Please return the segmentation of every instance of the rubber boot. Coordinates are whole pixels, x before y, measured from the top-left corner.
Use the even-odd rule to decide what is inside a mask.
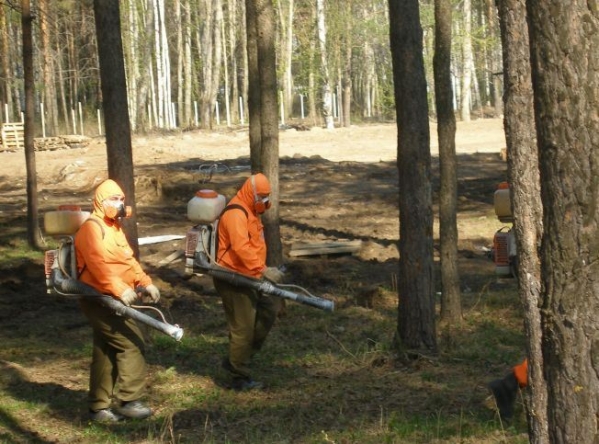
[[[500,416],[503,421],[509,421],[513,415],[515,402],[519,386],[515,374],[511,373],[502,379],[498,379],[493,381],[488,384],[489,389],[492,391]]]

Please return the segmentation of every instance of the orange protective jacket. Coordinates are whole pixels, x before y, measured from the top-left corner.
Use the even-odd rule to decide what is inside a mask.
[[[104,294],[120,297],[127,288],[134,289],[138,286],[146,286],[151,284],[152,280],[142,269],[134,254],[118,221],[105,216],[104,212],[103,201],[107,198],[114,195],[125,195],[120,187],[112,180],[105,180],[96,190],[93,205],[93,212],[89,219],[94,219],[97,223],[89,220],[83,223],[75,237],[75,247],[79,280]]]
[[[241,209],[232,209],[225,212],[220,219],[218,227],[218,241],[217,264],[243,274],[258,278],[260,278],[266,266],[266,245],[264,235],[264,228],[255,208],[255,203],[258,195],[268,195],[271,191],[268,179],[262,173],[254,174],[255,191],[250,177],[247,179],[237,193],[231,200],[228,205],[234,204],[241,205],[247,212],[247,216]]]
[[[513,372],[517,380],[520,387],[526,387],[528,384],[528,363],[527,359],[524,359],[523,362],[513,367]]]

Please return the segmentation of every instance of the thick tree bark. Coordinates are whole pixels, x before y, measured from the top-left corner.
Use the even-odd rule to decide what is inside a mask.
[[[504,120],[508,157],[508,178],[510,186],[518,255],[519,294],[525,310],[525,328],[528,339],[527,353],[529,360],[529,387],[527,399],[528,412],[535,412],[529,415],[531,442],[540,444],[548,442],[547,427],[547,390],[543,372],[542,340],[540,298],[541,289],[539,248],[542,235],[542,211],[534,115],[532,104],[533,100],[525,0],[497,0],[499,19],[503,47],[505,116]]]
[[[436,336],[433,267],[433,232],[430,143],[426,86],[423,58],[422,33],[420,22],[418,0],[389,0],[390,22],[390,32],[398,132],[398,154],[397,158],[399,177],[400,239],[399,243],[400,259],[398,278],[399,303],[397,337],[402,348],[416,351],[437,352]]]
[[[264,215],[262,219],[264,223],[267,248],[267,263],[271,266],[280,266],[283,262],[282,246],[280,237],[279,214],[279,141],[277,108],[277,91],[274,7],[271,0],[255,0],[256,4],[257,46],[258,63],[260,83],[261,162],[264,174],[269,178],[271,185],[271,196],[272,206]]]
[[[128,105],[119,8],[119,0],[94,0],[94,7],[100,67],[100,72],[106,135],[108,170],[109,177],[119,183],[126,196],[126,204],[133,208],[133,217],[124,220],[124,230],[137,258],[139,255],[136,214],[134,175],[130,124],[128,112]]]
[[[599,43],[599,18],[589,2],[581,0],[527,0],[527,7],[531,47],[532,75],[537,132],[543,212],[543,237],[541,249],[541,311],[543,370],[547,380],[548,430],[550,441],[564,443],[590,443],[598,441],[599,389],[599,291],[598,271],[599,257],[599,207],[598,203],[599,189],[599,119],[597,112],[599,93],[597,86],[599,55],[596,50]]]
[[[456,123],[453,107],[453,94],[451,82],[451,23],[452,13],[450,0],[435,0],[435,49],[433,61],[435,82],[435,94],[437,111],[440,167],[440,179],[441,183],[439,201],[440,223],[441,277],[442,292],[441,307],[441,320],[451,324],[461,321],[462,314],[461,307],[460,282],[458,264],[457,195],[457,164],[455,143]]]

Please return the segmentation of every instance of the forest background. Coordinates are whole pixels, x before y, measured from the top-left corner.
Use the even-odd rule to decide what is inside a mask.
[[[246,44],[245,2],[238,0],[123,0],[120,4],[130,117],[133,130],[228,126],[247,123],[248,71]],[[322,124],[328,115],[341,127],[360,122],[387,121],[394,119],[393,79],[389,39],[389,15],[387,2],[383,0],[337,2],[333,1],[281,0],[276,3],[276,53],[281,123],[302,122],[312,125]],[[95,135],[102,132],[102,101],[92,0],[32,1],[36,107],[36,135],[82,134]],[[502,108],[501,45],[494,2],[490,0],[464,0],[453,3],[452,78],[456,107],[463,121],[469,121],[471,113],[500,117]],[[0,122],[20,121],[24,106],[19,1],[2,1],[0,7],[0,100]],[[430,112],[435,115],[432,60],[434,52],[434,1],[421,1],[420,7]]]
[[[143,252],[144,263],[159,275],[169,313],[186,327],[186,341],[176,348],[158,336],[153,352],[152,403],[161,407],[154,421],[148,424],[130,424],[116,429],[87,427],[80,409],[73,414],[73,405],[82,405],[87,359],[87,333],[65,301],[44,300],[37,308],[30,305],[32,296],[44,288],[32,278],[40,274],[39,258],[7,260],[3,280],[11,303],[7,314],[6,337],[12,339],[3,360],[6,406],[5,437],[14,440],[105,442],[134,441],[194,442],[199,433],[206,442],[329,442],[333,439],[352,442],[463,440],[496,439],[494,430],[503,428],[490,411],[480,405],[486,394],[479,367],[482,361],[490,374],[499,371],[521,353],[521,333],[505,332],[496,339],[511,337],[515,348],[494,353],[491,366],[482,354],[466,369],[461,365],[447,373],[444,364],[435,372],[436,361],[419,360],[412,368],[395,361],[388,347],[396,306],[393,271],[396,267],[396,173],[391,162],[332,165],[321,159],[301,159],[304,149],[282,169],[289,187],[288,213],[293,215],[286,236],[286,249],[295,238],[372,237],[372,230],[378,233],[357,258],[291,262],[291,276],[302,285],[312,286],[337,302],[341,317],[325,318],[294,305],[262,368],[272,388],[259,396],[235,397],[220,387],[217,355],[225,337],[217,303],[207,283],[182,285],[175,269],[162,269],[160,261],[168,251],[155,247]],[[242,53],[236,70],[229,66],[224,36],[229,34],[220,13],[228,9],[216,2],[198,4],[198,11],[212,11],[195,25],[174,27],[171,35],[166,24],[176,14],[158,2],[127,2],[123,19],[131,32],[125,40],[132,120],[137,130],[214,128],[223,110],[229,128],[234,126],[237,102],[237,122],[242,125],[243,93],[233,94],[233,89],[246,89]],[[281,91],[281,119],[302,117],[300,97],[305,97],[309,125],[321,126],[332,113],[338,126],[351,127],[351,117],[359,121],[392,120],[393,106],[386,3],[364,6],[371,27],[377,23],[380,34],[361,33],[355,41],[370,41],[363,53],[344,52],[335,42],[348,37],[348,32],[331,33],[331,19],[325,20],[327,32],[323,33],[324,3],[317,2],[311,19],[306,42],[313,45],[307,57],[287,66],[309,67],[290,90],[290,99]],[[82,9],[92,3],[37,3],[37,24],[53,6],[66,6],[62,13],[76,21],[48,57],[37,67],[41,129],[47,134],[95,132],[82,126],[99,114],[101,101],[93,41],[93,18]],[[180,162],[181,174],[172,174],[177,162],[172,157],[164,171],[154,167],[136,177],[141,210],[151,215],[141,223],[145,233],[185,226],[182,205],[198,184],[197,165]],[[85,203],[102,170],[84,168],[76,159],[51,175],[43,201],[49,205],[64,201]],[[467,248],[463,258],[475,258],[485,271],[471,274],[476,297],[466,301],[476,307],[478,297],[496,280],[480,238]],[[491,169],[491,179],[473,199],[488,203],[494,184],[505,177],[504,164],[499,157],[480,157],[468,170],[469,180],[474,171]],[[187,49],[170,51],[170,43],[178,42],[178,29],[194,30],[196,54],[205,51],[205,58],[184,62]],[[455,102],[467,110],[464,121],[469,119],[471,91],[487,91],[487,100],[477,99],[475,109],[491,103],[492,82],[461,87],[461,79],[455,87],[469,92]],[[6,237],[9,249],[18,250],[19,213],[14,201],[6,210]],[[16,120],[22,104],[16,75],[6,90],[5,120]],[[513,285],[501,283],[491,289],[498,292],[499,308],[509,310],[515,299]],[[385,222],[360,210],[364,201],[375,198],[388,212]],[[46,353],[37,348],[48,334],[47,324],[66,341],[60,350],[47,343]],[[156,159],[178,152],[151,143],[142,160]],[[17,299],[27,315],[47,318],[49,322],[19,324],[22,314],[12,310]],[[7,172],[4,191],[18,203],[21,188]],[[484,232],[498,229],[494,224],[486,225],[489,207],[474,205]],[[329,189],[333,182],[340,194],[306,199],[307,190]],[[449,413],[438,421],[431,420],[441,398],[447,398]],[[500,432],[500,439],[521,439],[522,421],[514,429]],[[66,82],[39,80],[46,73],[71,74]],[[230,195],[239,177],[218,181],[218,186]],[[364,59],[370,61],[359,70],[343,70],[347,63]],[[40,44],[46,34],[41,24],[37,51],[53,47],[51,42]],[[66,45],[74,65],[58,65]],[[354,144],[367,151],[367,142],[358,142],[356,133],[343,133]],[[322,224],[315,222],[308,203],[321,210]],[[460,346],[448,361],[473,353]],[[518,320],[518,315],[510,313],[500,331]],[[346,16],[337,23],[343,30],[348,23],[360,27]],[[286,346],[301,336],[301,347],[288,350]],[[463,393],[473,388],[468,376],[480,381],[470,396]],[[226,163],[231,167],[244,167],[242,158]],[[141,21],[149,35],[133,32]],[[308,401],[318,393],[325,394],[322,403]],[[286,84],[285,72],[279,65],[280,84]],[[195,75],[178,77],[190,67]],[[49,100],[46,94],[55,84],[57,89]],[[454,387],[457,374],[468,375]],[[461,413],[465,407],[471,419],[464,421]],[[89,28],[89,40],[77,40]],[[483,337],[497,328],[479,330]],[[250,417],[259,427],[245,426]],[[78,153],[91,159],[91,149]],[[19,334],[37,341],[19,341]],[[303,52],[294,45],[288,54]],[[504,288],[511,288],[511,298],[504,295]],[[348,217],[344,222],[338,216],[345,211]],[[163,208],[173,208],[170,219]],[[433,31],[428,23],[429,46]],[[31,403],[25,414],[17,413]],[[151,217],[160,214],[161,224]],[[486,299],[495,307],[496,298]],[[66,339],[65,329],[74,333]]]

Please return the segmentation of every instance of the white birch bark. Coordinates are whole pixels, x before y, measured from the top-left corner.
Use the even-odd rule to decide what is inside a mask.
[[[324,4],[324,0],[317,0],[317,29],[318,39],[320,47],[321,63],[322,89],[322,112],[325,123],[325,127],[328,129],[334,129],[334,123],[332,109],[332,95],[330,81],[326,43],[326,28]]]
[[[473,54],[471,36],[471,0],[464,0],[463,6],[464,20],[464,35],[462,51],[463,51],[463,67],[461,105],[461,120],[465,122],[470,122],[471,98],[472,74],[473,58]]]

